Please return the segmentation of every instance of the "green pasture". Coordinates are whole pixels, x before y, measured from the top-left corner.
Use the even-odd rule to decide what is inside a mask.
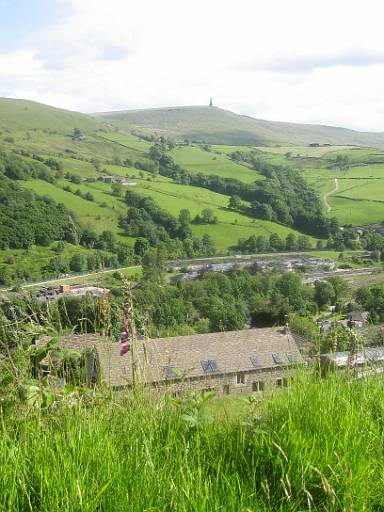
[[[223,251],[236,244],[239,238],[247,238],[252,235],[260,235],[269,236],[273,233],[277,233],[284,238],[292,232],[300,236],[300,233],[282,225],[249,217],[245,215],[227,208],[229,197],[202,188],[163,182],[142,182],[134,189],[139,193],[152,197],[165,209],[177,217],[180,211],[185,208],[190,210],[192,218],[206,208],[211,208],[218,218],[218,224],[204,225],[192,225],[192,230],[195,235],[202,236],[207,233],[212,237],[218,250]]]
[[[93,165],[89,162],[80,160],[73,158],[57,157],[57,156],[53,159],[61,163],[64,174],[68,172],[75,175],[79,176],[83,178],[96,177],[98,174]],[[45,155],[41,155],[45,158],[50,158],[52,155],[47,154]]]
[[[114,131],[115,132],[100,133],[100,137],[101,137],[109,141],[114,142],[130,150],[134,151],[138,151],[143,153],[149,150],[149,149],[153,143],[139,138],[131,134]]]
[[[139,179],[143,179],[140,174],[144,174],[144,179],[151,178],[152,174],[145,171],[140,170],[134,167],[126,167],[115,165],[109,164],[105,164],[102,168],[106,170],[108,174],[121,176],[130,178]],[[157,176],[155,180],[164,181],[170,181],[170,179],[161,176]]]
[[[342,151],[346,149],[350,150],[350,146],[322,146],[318,147],[302,146],[289,145],[287,146],[259,146],[255,148],[261,151],[268,153],[272,153],[284,155],[287,153],[292,153],[292,156],[311,157],[322,157],[329,154],[334,152],[338,155],[339,150]]]
[[[340,147],[326,154],[326,159],[334,160],[338,155],[347,156],[351,162],[378,163],[384,163],[384,151],[376,148],[364,147]]]
[[[372,223],[376,223],[384,221],[384,202],[380,203],[367,200],[358,200],[345,197],[338,195],[333,195],[328,198],[328,201],[332,208],[330,215],[332,216],[336,216],[341,224],[351,224],[355,226],[363,225],[367,225]]]
[[[242,151],[247,152],[257,149],[253,146],[243,146],[227,145],[223,145],[215,144],[211,146],[214,151],[218,153],[229,154],[236,151]]]
[[[193,146],[184,147],[180,146],[170,152],[176,162],[190,171],[195,173],[199,173],[217,175],[226,178],[232,178],[237,179],[246,183],[251,183],[258,179],[264,178],[256,171],[245,166],[233,162],[226,156],[204,150],[199,147]]]
[[[96,184],[71,184],[65,180],[60,180],[61,186],[70,184],[74,192],[78,188],[83,192],[90,192],[95,196],[95,201],[89,201],[69,192],[64,191],[60,186],[54,185],[41,180],[31,180],[23,182],[23,187],[30,189],[40,195],[46,195],[59,203],[63,203],[69,210],[73,211],[76,217],[81,224],[99,233],[105,230],[110,230],[116,233],[118,232],[118,219],[123,210],[123,206],[118,207],[118,200],[106,192],[99,191]],[[98,201],[107,203],[105,207],[99,206]]]
[[[6,151],[15,148],[26,150],[41,155],[49,155],[56,158],[58,157],[69,158],[73,156],[87,160],[98,159],[102,162],[116,158],[124,159],[128,158],[134,161],[143,160],[144,154],[137,149],[121,145],[105,138],[103,131],[94,131],[90,133],[84,133],[84,139],[79,141],[73,141],[71,137],[72,132],[64,133],[59,133],[46,130],[36,130],[22,131],[18,130],[9,134],[3,133],[0,137],[0,149]],[[11,144],[4,140],[5,135],[11,135],[15,142]]]
[[[336,195],[341,195],[348,198],[355,199],[363,199],[371,201],[375,201],[384,202],[384,179],[380,180],[376,179],[368,180],[339,180],[340,187]]]

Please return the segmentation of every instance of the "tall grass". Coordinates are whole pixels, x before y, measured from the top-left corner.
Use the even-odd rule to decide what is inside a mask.
[[[267,397],[258,404],[250,402],[247,410],[238,418],[234,415],[226,420],[222,414],[213,419],[209,417],[213,409],[209,401],[202,405],[198,398],[177,402],[167,398],[147,397],[140,393],[122,398],[105,397],[85,406],[69,404],[48,412],[25,413],[20,416],[3,418],[0,428],[0,511],[152,511],[279,511],[324,510],[367,511],[384,509],[383,479],[384,469],[383,438],[384,386],[382,381],[374,377],[357,380],[336,376],[321,382],[310,376],[302,376],[291,388]]]

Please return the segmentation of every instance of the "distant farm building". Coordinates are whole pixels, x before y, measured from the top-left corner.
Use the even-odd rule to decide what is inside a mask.
[[[102,182],[109,183],[120,184],[124,186],[136,186],[136,181],[133,180],[129,178],[120,176],[113,175],[107,176],[109,175],[103,175],[98,178],[99,181],[104,181]]]
[[[120,356],[120,345],[97,335],[69,335],[62,338],[61,343],[63,347],[87,352],[93,356],[88,365],[93,368],[96,353],[100,369],[101,381],[113,388],[117,389],[139,384],[171,393],[175,395],[183,392],[213,390],[219,394],[235,394],[262,391],[270,387],[285,387],[297,366],[304,363],[295,339],[281,328],[261,328],[238,331],[144,340],[137,339],[132,342],[130,351],[125,356]]]

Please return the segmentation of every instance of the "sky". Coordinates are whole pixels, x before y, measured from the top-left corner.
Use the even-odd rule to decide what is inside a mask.
[[[381,0],[263,0],[0,0],[0,96],[29,99],[67,109],[89,112],[185,105],[207,105],[211,96],[215,105],[238,113],[264,119],[343,126],[360,130],[384,131],[384,39],[382,32],[384,5]]]

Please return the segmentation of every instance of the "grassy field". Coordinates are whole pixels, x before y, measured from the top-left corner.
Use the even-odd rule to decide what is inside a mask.
[[[118,144],[133,151],[138,151],[144,153],[148,151],[152,144],[152,143],[134,136],[134,135],[128,133],[124,133],[116,131],[113,132],[103,133],[100,136],[100,137]]]
[[[104,186],[105,192],[98,189],[100,185],[97,183],[75,185],[63,180],[57,185],[51,184],[41,180],[32,180],[23,182],[23,187],[27,188],[41,195],[47,195],[59,203],[63,203],[70,211],[74,212],[75,216],[82,225],[100,233],[105,230],[110,230],[116,234],[120,234],[117,223],[120,214],[126,211],[123,201],[119,201],[110,194],[108,189]],[[89,201],[72,193],[63,190],[59,185],[63,186],[70,184],[74,192],[79,188],[83,193],[90,192],[94,195],[96,201]],[[105,206],[99,206],[105,201]]]
[[[68,399],[72,406],[64,405],[34,413],[32,405],[16,418],[5,416],[0,424],[0,510],[33,511],[112,511],[244,512],[355,511],[378,511],[384,508],[383,488],[384,458],[381,448],[384,425],[384,380],[373,377],[359,380],[340,376],[323,380],[308,375],[298,378],[288,389],[251,400],[244,399],[176,400],[155,397],[148,399],[137,393],[114,399],[109,396],[85,400],[76,405],[76,394]]]
[[[318,147],[302,146],[290,145],[288,146],[255,147],[257,149],[264,152],[277,154],[280,155],[286,155],[287,153],[291,153],[293,157],[297,156],[302,157],[313,157],[318,158],[330,154],[330,155],[343,153],[343,150],[348,150],[348,153],[351,148],[350,146],[322,146]]]
[[[150,181],[145,177],[140,179],[138,170],[109,165],[107,171],[116,174],[135,176],[137,185],[131,189],[144,196],[152,197],[165,209],[177,217],[183,208],[189,209],[193,217],[206,208],[211,208],[218,219],[218,224],[204,225],[192,225],[192,231],[197,236],[208,234],[212,237],[216,248],[221,252],[226,252],[228,248],[237,244],[239,238],[247,238],[252,235],[263,235],[268,237],[273,233],[278,233],[283,239],[291,232],[300,235],[297,231],[272,222],[255,219],[227,208],[229,197],[204,189],[186,185],[175,184],[168,179],[160,176],[154,181]],[[120,238],[132,241],[129,237],[124,237],[118,228],[118,216],[126,214],[127,206],[123,199],[112,195],[110,184],[99,182],[74,184],[64,180],[58,180],[57,186],[40,180],[23,181],[23,186],[43,195],[47,195],[57,201],[65,204],[67,208],[74,212],[81,223],[99,233],[107,229],[113,231]],[[62,187],[70,185],[74,193],[78,188],[83,194],[90,192],[94,197],[95,201],[89,201],[72,193],[64,191]],[[149,176],[147,172],[143,175]]]
[[[196,173],[211,174],[220,176],[226,178],[234,178],[247,183],[251,183],[258,179],[265,179],[258,172],[243,165],[238,164],[232,161],[224,155],[220,155],[216,153],[206,151],[196,146],[188,147],[176,147],[171,153],[176,162],[192,172]]]
[[[100,129],[105,126],[103,122],[87,115],[76,112],[60,109],[32,101],[0,98],[0,128],[10,130],[31,130],[35,129],[42,130],[53,130],[63,133],[71,133],[75,127],[87,131]]]
[[[218,224],[206,225],[192,225],[192,230],[195,235],[202,236],[207,233],[211,236],[218,250],[224,251],[229,247],[235,245],[240,238],[247,238],[252,235],[263,235],[268,237],[273,233],[277,233],[282,237],[286,237],[288,233],[293,232],[299,236],[298,232],[284,226],[271,222],[252,218],[227,208],[229,197],[205,189],[184,185],[179,185],[165,180],[157,182],[139,182],[135,190],[140,193],[154,198],[161,206],[177,217],[182,208],[189,209],[193,217],[206,208],[211,208],[218,219]]]

